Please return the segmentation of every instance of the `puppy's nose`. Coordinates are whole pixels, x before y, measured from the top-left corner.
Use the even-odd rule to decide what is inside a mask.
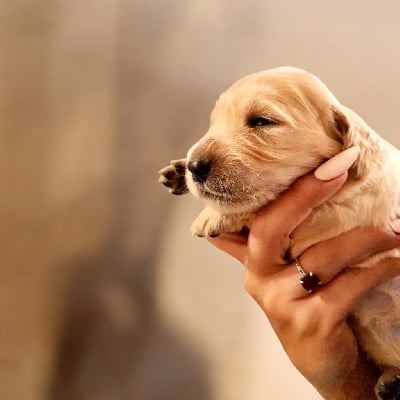
[[[200,183],[204,183],[206,180],[211,168],[211,163],[207,160],[191,160],[188,164],[188,168],[189,170],[192,174],[193,180]]]

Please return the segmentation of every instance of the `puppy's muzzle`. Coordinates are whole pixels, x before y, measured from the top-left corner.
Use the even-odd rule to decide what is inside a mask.
[[[203,159],[201,160],[190,160],[188,163],[188,169],[191,173],[194,181],[200,183],[204,183],[207,179],[208,176],[211,169],[211,163],[207,160]]]

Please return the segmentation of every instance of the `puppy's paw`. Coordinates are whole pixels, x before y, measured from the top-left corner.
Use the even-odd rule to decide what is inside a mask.
[[[400,400],[400,369],[391,369],[384,372],[379,379],[375,387],[375,392],[378,400]]]
[[[226,232],[223,222],[223,215],[211,209],[205,208],[200,214],[193,223],[191,227],[191,231],[192,235],[200,237],[216,237],[225,232]]]
[[[186,171],[186,159],[172,160],[169,165],[163,168],[158,172],[160,175],[159,182],[166,186],[171,194],[180,195],[187,193],[188,189],[186,185],[185,177]]]
[[[222,214],[210,208],[205,208],[195,220],[191,227],[191,231],[194,236],[203,237],[216,237],[227,232],[239,232],[252,220],[252,214]]]

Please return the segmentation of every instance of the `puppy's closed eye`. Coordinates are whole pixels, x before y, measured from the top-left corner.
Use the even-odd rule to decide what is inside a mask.
[[[259,116],[250,116],[247,121],[247,125],[252,128],[269,126],[278,124],[277,123],[277,122],[271,119],[265,117]]]

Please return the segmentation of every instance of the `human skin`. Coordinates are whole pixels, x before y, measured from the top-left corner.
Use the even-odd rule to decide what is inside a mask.
[[[322,167],[314,173],[301,178],[275,201],[259,212],[250,227],[248,234],[228,233],[208,240],[215,246],[237,259],[245,266],[244,285],[246,289],[263,310],[292,362],[303,375],[325,399],[344,400],[375,399],[374,386],[380,374],[377,368],[366,359],[365,355],[359,348],[348,322],[351,311],[370,289],[400,274],[400,261],[394,258],[381,261],[372,268],[348,268],[379,252],[400,246],[400,236],[391,230],[368,227],[356,228],[335,238],[318,243],[305,251],[298,259],[305,271],[313,271],[324,285],[312,294],[305,291],[299,283],[299,274],[293,262],[288,262],[286,257],[291,233],[309,214],[311,210],[319,205],[341,188],[347,177],[347,169],[351,166],[342,164],[342,168],[335,166],[336,171],[330,171],[330,166]]]

